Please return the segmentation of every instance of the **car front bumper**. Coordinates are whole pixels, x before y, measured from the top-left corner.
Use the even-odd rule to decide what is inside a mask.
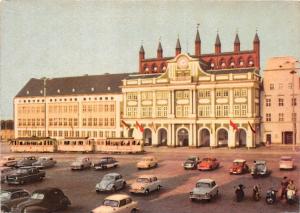
[[[189,197],[191,198],[189,199],[202,200],[210,200],[210,196],[206,195],[192,194],[191,193]]]
[[[145,192],[145,190],[143,189],[130,189],[129,192],[132,193],[139,193],[144,194]]]

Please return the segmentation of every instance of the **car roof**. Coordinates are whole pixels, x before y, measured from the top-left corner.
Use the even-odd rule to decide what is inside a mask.
[[[119,176],[121,174],[117,173],[107,173],[109,174],[105,174],[104,176],[109,176],[107,175],[112,176]]]
[[[2,159],[7,159],[11,158],[15,159],[15,156],[3,156]]]
[[[147,156],[143,157],[143,159],[145,159],[156,158],[153,156]]]
[[[5,191],[8,192],[13,192],[20,191],[24,191],[24,189],[18,188],[10,188],[6,189],[1,189],[1,192]]]
[[[105,200],[122,200],[128,198],[129,198],[131,197],[125,194],[113,194],[115,195],[111,195],[105,198]]]
[[[47,156],[41,156],[38,158],[43,158],[48,159],[53,157]]]
[[[106,156],[107,157],[101,157],[100,160],[103,159],[112,159],[114,157],[110,157]]]
[[[206,157],[201,160],[216,160],[216,158],[212,157]]]
[[[281,159],[292,159],[292,157],[290,156],[281,156]]]
[[[155,175],[146,174],[138,176],[138,178],[150,178],[157,177]]]
[[[0,167],[0,171],[2,171],[6,169],[14,169],[10,167],[8,167],[2,166],[4,167]]]
[[[188,158],[198,158],[198,156],[188,156]]]
[[[48,193],[52,191],[62,191],[58,188],[54,187],[45,187],[47,188],[38,189],[33,192],[34,193]]]
[[[210,183],[214,181],[215,180],[209,179],[201,179],[196,182],[198,183],[200,182],[205,183]]]
[[[247,161],[243,159],[235,159],[233,162],[242,163]]]
[[[262,160],[256,160],[256,164],[266,164],[266,161]]]
[[[82,157],[78,157],[75,159],[80,160],[88,158],[89,160],[89,157],[84,157],[80,156]]]

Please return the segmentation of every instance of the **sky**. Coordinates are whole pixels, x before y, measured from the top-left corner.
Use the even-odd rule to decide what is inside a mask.
[[[213,53],[216,33],[218,29],[222,45],[222,51],[232,51],[236,32],[238,31],[242,50],[251,50],[253,46],[253,39],[257,28],[261,44],[261,73],[268,58],[276,56],[293,56],[299,60],[300,56],[300,2],[298,1],[235,2],[225,1],[128,1],[115,0],[111,1],[89,0],[2,0],[0,17],[0,119],[13,119],[13,98],[31,78],[77,76],[88,74],[93,75],[108,73],[138,72],[138,52],[142,42],[144,46],[146,57],[155,57],[159,39],[161,41],[165,56],[173,56],[175,52],[176,38],[180,37],[182,52],[194,53],[194,43],[197,23],[201,24],[199,30],[202,43],[202,53]]]

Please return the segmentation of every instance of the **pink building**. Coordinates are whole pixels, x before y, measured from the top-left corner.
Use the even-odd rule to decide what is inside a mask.
[[[269,142],[272,144],[293,144],[294,140],[294,132],[296,135],[296,143],[300,145],[300,91],[299,62],[293,57],[285,56],[287,57],[273,57],[268,60],[264,72],[262,99],[261,105],[262,127],[262,131],[261,140],[264,142]]]

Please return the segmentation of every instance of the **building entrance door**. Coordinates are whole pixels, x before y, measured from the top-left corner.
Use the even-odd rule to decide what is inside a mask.
[[[291,131],[285,131],[287,132],[283,132],[282,135],[282,143],[285,144],[293,144],[293,132]]]
[[[266,144],[269,145],[273,142],[272,141],[271,134],[266,134]]]
[[[181,128],[178,132],[178,145],[181,146],[188,146],[189,143],[188,138],[189,137],[188,132],[187,130],[182,128],[182,130]]]

